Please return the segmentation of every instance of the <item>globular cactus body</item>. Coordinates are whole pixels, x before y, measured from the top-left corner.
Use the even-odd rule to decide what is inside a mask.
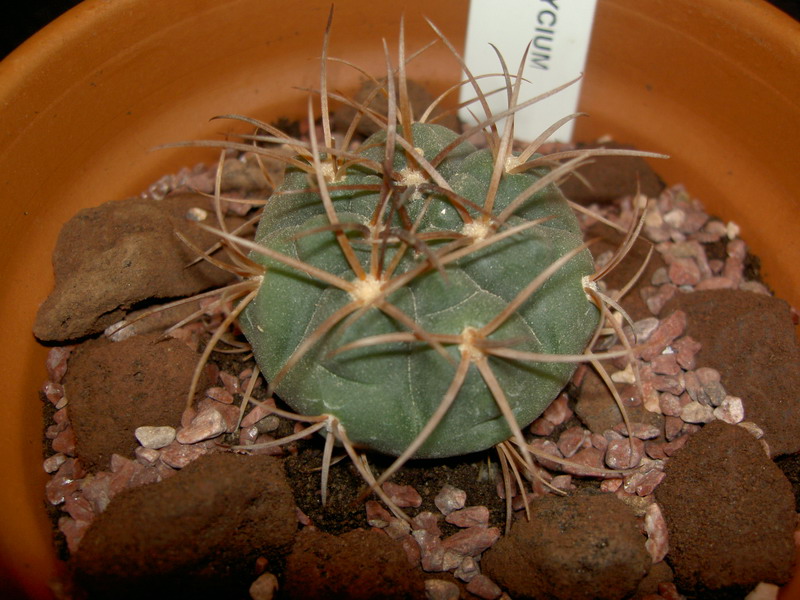
[[[340,225],[333,228],[320,196],[318,183],[304,171],[288,169],[284,183],[266,206],[255,237],[257,243],[349,281],[357,278],[336,237],[345,233],[366,273],[379,255],[386,285],[426,262],[430,265],[384,298],[415,323],[414,330],[458,337],[481,328],[502,312],[539,273],[584,242],[576,218],[555,184],[545,186],[500,220],[503,210],[548,170],[542,166],[523,173],[503,173],[489,218],[478,208],[485,205],[494,167],[492,153],[461,142],[436,168],[455,194],[448,197],[399,145],[394,152],[393,176],[394,200],[379,210],[383,175],[368,166],[385,163],[387,131],[381,131],[363,143],[359,160],[326,184]],[[362,339],[410,330],[409,326],[375,305],[353,310],[311,345],[277,383],[276,394],[302,415],[335,415],[353,443],[397,456],[410,445],[447,394],[464,347],[456,343],[442,344],[438,349],[424,339],[346,346]],[[254,252],[250,257],[267,267],[258,295],[242,314],[241,326],[267,379],[275,377],[308,337],[331,316],[353,302],[352,294],[282,262]],[[581,354],[598,326],[599,312],[584,291],[584,278],[594,272],[592,258],[585,248],[566,261],[486,339],[493,343],[530,353]],[[444,457],[484,450],[513,436],[483,373],[471,366],[447,414],[414,455],[418,457]],[[520,427],[524,427],[540,415],[565,385],[575,368],[574,363],[544,363],[489,356],[487,361]],[[477,241],[475,223],[494,233],[538,218],[543,221],[437,268],[430,257],[449,245],[465,247]],[[458,137],[453,131],[437,125],[415,123],[410,136],[416,151],[429,161]],[[375,230],[376,212],[382,212],[376,222],[408,234],[404,237]],[[459,205],[451,197],[463,197],[469,202]]]

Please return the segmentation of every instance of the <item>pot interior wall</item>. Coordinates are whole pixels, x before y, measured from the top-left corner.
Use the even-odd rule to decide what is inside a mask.
[[[303,115],[306,93],[292,87],[317,87],[319,50],[330,1],[307,0],[299,12],[273,0],[178,0],[167,2],[88,0],[40,33],[0,64],[0,183],[5,212],[0,251],[2,358],[6,382],[0,430],[5,476],[0,496],[4,524],[0,536],[0,577],[9,577],[9,588],[31,597],[48,597],[47,581],[58,572],[42,502],[41,410],[35,391],[46,378],[43,362],[46,351],[30,335],[35,309],[51,289],[50,256],[60,226],[80,208],[136,194],[161,175],[212,156],[188,150],[150,152],[158,143],[225,135],[227,125],[206,120],[213,115],[235,112],[267,119]],[[784,298],[800,306],[800,246],[795,238],[800,175],[786,157],[798,155],[798,140],[785,136],[787,123],[800,123],[799,82],[783,74],[800,71],[800,32],[795,24],[764,4],[742,0],[646,0],[601,0],[584,86],[583,110],[592,115],[581,124],[577,134],[586,141],[604,133],[674,157],[654,166],[671,183],[682,182],[722,217],[735,220],[762,259],[769,282]],[[341,2],[336,5],[330,55],[348,58],[371,72],[385,73],[381,36],[395,48],[400,14],[405,12],[408,49],[417,50],[433,37],[421,14],[438,24],[458,48],[464,43],[466,0],[431,2]],[[459,79],[458,65],[439,44],[412,65],[411,75],[440,93]],[[348,91],[357,86],[358,76],[339,64],[329,70],[337,90]]]

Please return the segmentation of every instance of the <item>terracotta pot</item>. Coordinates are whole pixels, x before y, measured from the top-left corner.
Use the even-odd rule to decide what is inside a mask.
[[[0,64],[0,186],[4,208],[0,279],[2,285],[2,368],[7,386],[0,403],[3,480],[0,490],[0,575],[10,579],[8,588],[31,597],[49,597],[47,583],[58,571],[43,503],[40,403],[35,392],[45,379],[44,353],[30,333],[35,310],[51,288],[50,254],[60,226],[80,208],[136,194],[161,175],[204,158],[190,151],[148,151],[164,142],[220,135],[228,125],[207,121],[213,115],[235,111],[267,119],[302,114],[306,94],[292,88],[316,86],[319,48],[330,0],[305,0],[301,10],[287,10],[288,3],[271,0],[173,0],[169,2],[89,0],[29,40]],[[714,212],[741,225],[744,238],[762,259],[765,276],[779,294],[800,307],[800,228],[800,171],[795,163],[800,147],[796,132],[800,123],[800,53],[800,26],[769,6],[755,0],[600,0],[585,82],[582,109],[590,114],[577,131],[581,140],[607,134],[646,149],[665,152],[674,158],[656,167],[669,182],[682,182]],[[405,12],[409,48],[418,48],[433,37],[420,15],[431,17],[458,46],[464,42],[466,0],[357,2],[345,0],[337,4],[331,54],[351,59],[373,72],[382,72],[381,36],[395,44],[400,13]],[[439,92],[460,78],[456,63],[438,46],[413,66],[412,75]],[[358,77],[335,65],[331,74],[339,90],[352,90]]]

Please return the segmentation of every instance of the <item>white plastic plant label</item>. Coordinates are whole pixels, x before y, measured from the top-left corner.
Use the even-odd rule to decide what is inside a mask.
[[[499,76],[477,80],[481,88],[487,94],[504,86],[499,58],[492,45],[501,53],[511,74],[516,73],[526,47],[531,43],[526,58],[519,102],[523,102],[577,78],[583,73],[590,41],[597,0],[470,0],[465,56],[466,65],[474,75],[494,73]],[[577,110],[581,81],[518,113],[515,119],[515,138],[527,141],[534,139],[554,123]],[[507,94],[503,91],[488,96],[489,105],[494,115],[507,109]],[[460,117],[470,124],[476,122],[470,111],[481,119],[484,115],[479,103],[473,103],[468,109],[462,109]],[[572,135],[574,121],[568,121],[550,139],[569,141]],[[471,84],[462,85],[460,99],[462,103],[476,97]]]

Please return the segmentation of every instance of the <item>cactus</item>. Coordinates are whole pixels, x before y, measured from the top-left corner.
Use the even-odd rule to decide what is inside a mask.
[[[518,102],[524,61],[513,76],[502,62],[509,109],[492,115],[474,77],[467,75],[486,114],[484,121],[461,134],[428,122],[428,112],[415,119],[408,98],[401,30],[400,62],[393,70],[387,58],[388,76],[373,91],[389,98],[388,116],[378,115],[364,105],[327,92],[327,31],[323,47],[320,104],[324,140],[317,140],[311,99],[308,113],[309,141],[296,139],[267,124],[244,116],[226,115],[259,128],[243,142],[206,142],[201,145],[251,152],[286,162],[285,179],[266,203],[253,241],[229,233],[220,217],[219,237],[233,252],[233,270],[244,278],[223,293],[223,299],[241,299],[205,350],[206,359],[225,328],[237,319],[273,392],[296,411],[271,410],[309,425],[301,432],[267,444],[281,444],[316,431],[326,435],[322,469],[323,504],[334,439],[340,441],[364,478],[398,516],[406,518],[378,487],[409,458],[448,457],[497,447],[505,473],[520,467],[536,475],[532,457],[539,453],[526,442],[522,429],[538,417],[562,390],[579,362],[627,355],[631,348],[592,354],[591,347],[603,322],[620,332],[608,306],[621,310],[596,284],[624,255],[644,221],[633,222],[622,246],[608,264],[596,272],[571,207],[555,184],[592,156],[604,154],[660,155],[616,150],[577,150],[542,156],[536,152],[549,135],[574,115],[567,116],[522,150],[513,151],[513,115],[539,99]],[[328,103],[332,97],[356,107],[356,120],[338,145],[330,131]],[[376,480],[355,448],[373,449],[399,458]],[[351,151],[351,136],[361,118],[372,119],[383,128]],[[483,130],[489,147],[479,150],[466,140]],[[291,157],[267,144],[281,144],[293,150]],[[446,38],[432,25],[442,42],[461,60]]]
[[[594,272],[591,256],[583,246],[577,220],[555,184],[539,185],[549,168],[502,174],[491,206],[486,206],[494,168],[492,153],[463,142],[448,151],[436,170],[452,192],[448,194],[417,163],[416,156],[431,161],[459,137],[456,133],[436,124],[412,124],[413,155],[394,146],[390,171],[376,172],[376,165],[383,165],[388,140],[385,129],[366,140],[359,155],[326,186],[339,226],[333,229],[318,187],[301,169],[289,169],[284,183],[263,210],[255,242],[331,274],[354,287],[347,290],[254,252],[267,271],[258,294],[245,310],[239,322],[267,379],[273,380],[316,328],[323,327],[315,342],[280,380],[274,391],[300,414],[334,414],[353,443],[398,456],[412,443],[447,394],[462,355],[484,363],[493,374],[518,425],[524,427],[540,415],[565,385],[574,368],[572,364],[521,361],[483,351],[480,344],[532,353],[572,355],[582,353],[598,324],[599,312],[583,290],[583,279]],[[513,435],[484,375],[474,368],[468,370],[447,413],[414,455],[421,457],[446,457],[487,449]],[[558,260],[571,255],[533,294],[512,306],[528,284]],[[349,264],[339,240],[351,247],[357,266]],[[366,299],[383,289],[391,290],[377,302]],[[358,347],[361,339],[371,339],[376,343]],[[501,233],[520,229],[506,238]]]

